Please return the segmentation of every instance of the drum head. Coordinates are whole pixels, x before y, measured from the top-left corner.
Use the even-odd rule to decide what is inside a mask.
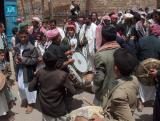
[[[79,121],[78,119],[82,119],[80,121],[85,121],[84,119],[87,119],[87,121],[90,119],[93,119],[93,116],[96,115],[100,118],[103,119],[104,119],[104,116],[102,115],[103,111],[102,107],[96,106],[87,106],[74,110],[69,114],[68,115],[68,116],[70,120],[71,121],[73,121],[78,120]]]
[[[159,69],[160,67],[160,61],[156,59],[152,58],[148,58],[150,59],[147,59],[141,62],[136,71],[136,73],[135,73],[141,83],[142,84],[146,86],[155,86],[155,82],[156,82],[154,78],[150,75],[150,69]]]
[[[83,73],[87,72],[88,68],[86,59],[85,58],[81,53],[77,52],[76,52],[72,55],[72,59],[74,59],[74,66],[79,72]]]

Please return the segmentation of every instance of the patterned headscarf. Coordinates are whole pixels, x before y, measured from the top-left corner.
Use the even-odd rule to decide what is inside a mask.
[[[57,29],[52,29],[54,30],[50,30],[46,32],[46,37],[50,40],[56,38],[59,34],[60,36],[59,30]]]
[[[156,23],[155,23],[151,25],[150,26],[150,33],[155,35],[156,36],[160,36],[160,25]]]

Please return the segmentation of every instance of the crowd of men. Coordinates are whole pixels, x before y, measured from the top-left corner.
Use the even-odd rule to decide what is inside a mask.
[[[146,101],[155,100],[153,118],[154,121],[159,121],[160,117],[159,113],[160,109],[160,89],[159,85],[160,75],[159,71],[154,68],[150,70],[150,74],[156,79],[156,86],[148,86],[141,84],[133,74],[139,63],[148,58],[160,59],[160,9],[155,9],[151,11],[147,8],[144,10],[142,8],[135,10],[128,10],[125,12],[112,12],[102,17],[98,17],[97,13],[94,12],[86,16],[80,16],[75,13],[69,17],[62,27],[58,27],[55,19],[42,21],[39,17],[33,17],[30,25],[21,18],[17,19],[19,25],[13,29],[13,36],[11,40],[12,44],[12,50],[16,74],[16,79],[18,84],[19,94],[22,104],[27,103],[26,114],[31,113],[37,97],[39,100],[43,116],[43,121],[66,121],[67,119],[66,115],[72,110],[68,108],[69,103],[68,98],[72,98],[73,95],[76,94],[76,90],[71,80],[68,68],[68,65],[74,63],[73,59],[68,58],[68,55],[72,55],[76,51],[81,52],[87,61],[88,74],[94,74],[91,84],[91,89],[95,96],[93,103],[97,106],[103,107],[104,111],[104,120],[96,116],[91,120],[100,121],[134,121],[133,113],[137,106],[138,111],[142,111],[143,105]],[[9,50],[4,32],[4,27],[3,23],[0,23],[0,68],[2,72],[6,77],[7,83],[0,90],[0,116],[6,115],[7,113],[15,104],[16,99],[13,95],[10,89],[12,85],[9,73],[9,69],[7,70],[9,58]],[[86,121],[85,117],[80,117],[74,121]],[[0,76],[1,80],[4,80],[4,76]]]

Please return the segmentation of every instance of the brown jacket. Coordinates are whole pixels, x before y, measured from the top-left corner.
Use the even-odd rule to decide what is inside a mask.
[[[118,79],[119,83],[118,85],[113,88],[108,96],[108,100],[106,100],[106,107],[105,105],[104,109],[106,116],[106,121],[135,121],[134,116],[133,118],[133,113],[136,107],[137,100],[137,96],[139,88],[139,84],[138,79],[134,76],[131,77]]]
[[[71,94],[73,94],[75,93],[75,89],[71,83],[70,79],[69,78],[67,73],[58,69],[54,70],[53,68],[52,70],[50,69],[45,68],[40,70],[39,70],[36,75],[34,79],[33,79],[29,85],[29,91],[39,90],[38,91],[38,97],[42,111],[42,113],[43,113],[52,117],[57,117],[65,115],[67,112],[67,108],[65,103],[65,96],[67,95],[66,91],[67,92]]]

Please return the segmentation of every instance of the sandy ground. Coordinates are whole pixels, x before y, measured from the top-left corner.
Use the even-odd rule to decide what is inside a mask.
[[[2,118],[1,116],[0,121],[42,121],[42,115],[40,111],[38,110],[40,109],[34,109],[34,111],[30,114],[25,114],[25,108],[21,108],[20,106],[20,102],[19,97],[16,103],[18,104],[12,109],[12,114],[11,112],[10,116],[6,117],[7,116],[3,117]],[[85,92],[83,92],[74,96],[75,99],[73,104],[75,109],[76,108],[83,106],[88,105],[90,104],[88,102],[92,103],[94,96],[95,95]],[[134,115],[136,119],[136,121],[152,121],[152,107],[150,106],[146,106],[148,107],[145,107],[142,113],[140,113],[136,111]],[[16,85],[13,89],[14,92],[17,97],[19,96],[17,96],[18,92],[17,87]],[[83,100],[88,100],[86,101]]]

